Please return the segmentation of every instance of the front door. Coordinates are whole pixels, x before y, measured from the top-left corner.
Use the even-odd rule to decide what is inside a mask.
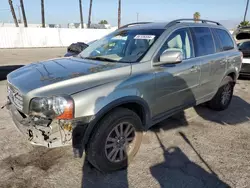
[[[160,50],[159,55],[166,51],[179,50],[183,53],[184,59],[181,63],[175,64],[168,64],[155,67],[156,89],[156,97],[155,101],[156,101],[153,112],[154,112],[155,118],[169,112],[170,113],[185,106],[193,105],[196,101],[196,92],[199,84],[200,72],[200,67],[199,62],[194,57],[194,52],[190,32],[188,28],[183,28],[177,30],[171,34],[163,45]]]

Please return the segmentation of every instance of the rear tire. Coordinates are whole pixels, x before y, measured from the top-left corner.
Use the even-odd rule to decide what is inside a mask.
[[[128,109],[124,108],[116,108],[105,116],[97,125],[97,128],[91,137],[86,151],[87,159],[94,167],[103,172],[110,172],[126,168],[138,151],[141,144],[143,134],[142,131],[142,124],[140,119],[136,113]]]
[[[231,101],[233,94],[234,86],[235,84],[233,80],[230,76],[226,76],[223,80],[222,85],[218,90],[216,94],[211,101],[208,102],[208,104],[209,108],[210,108],[217,111],[221,111],[227,109]]]

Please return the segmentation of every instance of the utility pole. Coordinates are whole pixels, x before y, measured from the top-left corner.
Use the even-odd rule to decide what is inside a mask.
[[[18,23],[15,12],[13,5],[12,0],[8,0],[10,7],[13,18],[14,22],[17,28],[18,27],[19,27]]]
[[[245,23],[246,19],[247,12],[248,10],[249,0],[247,0],[247,3],[244,16],[244,20],[243,20]]]
[[[27,22],[25,11],[23,1],[24,0],[20,0],[20,4],[22,12],[23,17],[24,27],[28,27]]]
[[[84,28],[83,22],[83,18],[82,7],[82,0],[79,0],[79,6],[80,12],[80,16],[81,28]]]
[[[45,28],[45,19],[44,6],[44,0],[41,0],[41,11],[42,23],[42,27]]]
[[[92,6],[92,2],[93,4],[92,0],[90,0],[89,14],[88,21],[88,28],[90,28],[91,22]]]
[[[121,0],[119,0],[118,3],[118,28],[120,28],[121,24]]]

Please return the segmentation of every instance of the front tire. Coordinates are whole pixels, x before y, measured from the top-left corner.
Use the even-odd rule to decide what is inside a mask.
[[[227,109],[231,101],[233,94],[234,86],[235,84],[232,78],[228,76],[226,76],[223,81],[223,83],[221,87],[218,90],[216,94],[211,101],[208,102],[208,106],[212,109],[217,111],[221,111]]]
[[[88,160],[92,165],[98,169],[103,172],[110,172],[126,168],[133,158],[138,151],[141,144],[142,138],[142,124],[140,119],[136,113],[128,109],[124,108],[116,108],[105,116],[97,125],[97,129],[93,134],[90,140],[86,151]]]

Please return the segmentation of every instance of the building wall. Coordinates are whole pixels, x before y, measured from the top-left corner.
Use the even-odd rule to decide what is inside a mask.
[[[72,43],[77,42],[89,42],[100,38],[115,30],[113,29],[81,29],[59,28],[20,28],[4,27],[0,27],[0,48],[19,48],[42,47],[63,47],[68,46]]]

